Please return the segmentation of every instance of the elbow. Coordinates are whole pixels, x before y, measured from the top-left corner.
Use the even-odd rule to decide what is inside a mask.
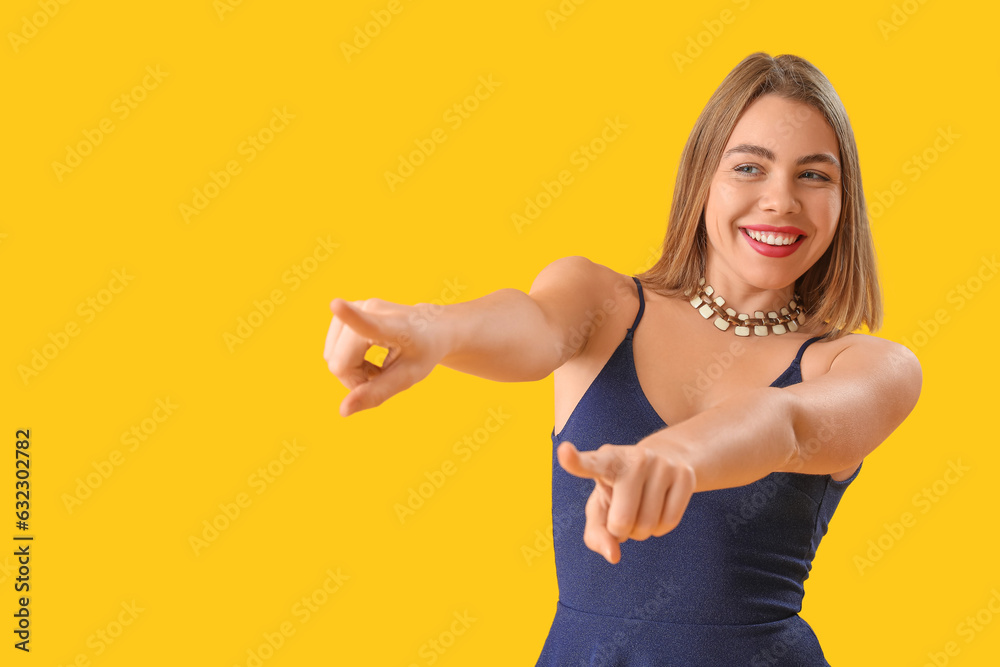
[[[900,383],[904,397],[903,402],[906,407],[904,418],[910,414],[917,404],[922,388],[922,368],[918,358],[910,348],[900,345],[898,350],[899,362]]]
[[[796,394],[784,391],[780,388],[774,387],[775,391],[779,392],[782,399],[781,404],[784,409],[783,418],[778,422],[784,425],[786,429],[783,441],[787,443],[785,450],[786,454],[785,458],[778,470],[790,471],[802,466],[804,462],[802,457],[805,450],[800,437],[801,429],[799,425],[802,419],[800,400]]]

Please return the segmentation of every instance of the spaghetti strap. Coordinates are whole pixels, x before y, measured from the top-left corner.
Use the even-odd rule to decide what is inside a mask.
[[[584,392],[559,432],[551,432],[551,511],[554,526],[545,535],[551,548],[538,558],[556,566],[558,598],[549,631],[534,667],[668,665],[730,667],[762,664],[783,645],[781,656],[767,664],[829,666],[814,631],[799,614],[812,562],[843,494],[855,477],[836,484],[829,475],[803,474],[789,470],[776,471],[749,484],[692,494],[679,527],[660,537],[621,543],[621,561],[612,565],[585,544],[586,502],[595,489],[593,480],[567,472],[556,453],[563,442],[571,442],[579,452],[597,452],[604,444],[634,445],[656,433],[679,427],[667,425],[647,398],[636,372],[632,334],[644,313],[643,285],[636,277],[640,304],[633,325]],[[684,403],[723,373],[739,372],[719,353],[696,363],[697,376],[678,400]],[[806,346],[820,339],[815,336],[799,349],[796,359],[771,386],[783,388],[803,381],[798,363]],[[616,294],[618,325],[628,316],[621,293]],[[717,334],[719,345],[737,342],[731,332]],[[797,336],[781,343],[786,355]]]
[[[626,337],[631,338],[644,312],[644,302],[643,291],[640,280],[634,276],[632,277],[638,289],[639,307],[637,314],[631,327],[627,331]]]
[[[814,342],[823,338],[826,337],[822,335],[813,337],[804,342],[800,347],[792,363],[798,366],[801,362],[801,358],[806,348]]]

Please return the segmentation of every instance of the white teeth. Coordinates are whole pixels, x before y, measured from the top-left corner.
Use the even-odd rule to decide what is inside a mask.
[[[780,233],[776,233],[768,232],[766,233],[750,229],[744,229],[748,234],[757,241],[771,245],[781,246],[785,245],[789,245],[795,242],[799,236]]]

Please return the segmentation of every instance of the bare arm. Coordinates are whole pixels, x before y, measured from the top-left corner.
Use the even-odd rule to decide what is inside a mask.
[[[686,420],[652,434],[635,445],[603,445],[595,451],[578,451],[571,442],[562,442],[556,452],[560,462],[569,473],[597,481],[586,509],[585,543],[615,564],[620,558],[619,543],[628,538],[641,540],[666,534],[679,523],[693,493],[747,485],[775,471],[822,475],[853,469],[902,423],[918,402],[923,376],[917,356],[900,344],[871,336],[861,336],[837,355],[824,375],[783,388],[771,387],[747,389]]]
[[[624,276],[582,257],[572,256],[553,261],[538,274],[528,294],[509,287],[470,301],[442,306],[424,303],[408,306],[374,298],[350,302],[337,297],[329,304],[333,315],[324,348],[324,358],[330,371],[350,390],[339,406],[342,417],[374,407],[423,379],[438,364],[496,381],[529,381],[542,379],[584,349],[594,330],[608,320],[607,314],[630,297],[634,288]],[[372,344],[389,350],[380,366],[364,358]]]
[[[439,331],[448,338],[447,354],[439,363],[443,366],[495,381],[512,382],[543,379],[555,368],[552,351],[546,341],[551,335],[544,311],[529,295],[515,288],[504,288],[474,300],[444,306]]]
[[[579,256],[569,256],[550,263],[537,276],[527,294],[514,288],[505,288],[471,301],[443,306],[437,323],[440,334],[448,340],[448,352],[440,364],[459,371],[498,381],[512,382],[542,380],[582,350],[595,327],[594,314],[602,312],[602,305],[616,293],[620,302],[622,290],[613,284],[614,272]]]
[[[822,475],[855,468],[906,419],[917,403],[923,381],[919,360],[909,349],[897,343],[869,335],[859,336],[833,359],[829,371],[818,377],[783,388],[767,387],[745,391],[650,437],[648,444],[654,448],[664,446],[668,452],[679,446],[691,452],[687,459],[697,471],[697,492],[746,485],[775,471]]]

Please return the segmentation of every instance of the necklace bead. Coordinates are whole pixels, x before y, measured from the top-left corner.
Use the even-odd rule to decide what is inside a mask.
[[[780,308],[780,312],[772,311],[755,311],[753,318],[744,313],[738,313],[733,309],[725,306],[725,299],[717,294],[713,299],[714,289],[705,283],[705,277],[701,277],[694,296],[690,298],[690,303],[706,319],[716,316],[713,323],[719,330],[726,331],[732,325],[736,325],[734,331],[737,336],[749,336],[751,328],[756,336],[766,336],[769,332],[779,336],[789,331],[794,332],[805,323],[806,314],[801,304],[801,296],[794,294],[787,307]],[[691,287],[683,293],[689,297],[692,292]]]

